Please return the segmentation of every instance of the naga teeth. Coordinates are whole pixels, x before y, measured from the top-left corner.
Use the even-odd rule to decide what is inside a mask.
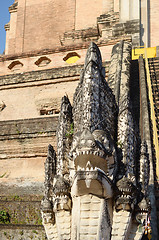
[[[73,153],[73,158],[76,158],[77,157],[77,153]]]
[[[77,171],[80,171],[81,169],[79,165],[78,164]]]
[[[97,171],[98,168],[96,167],[94,168],[90,163],[89,161],[86,166],[87,167],[83,167],[83,168],[78,165],[77,167],[77,171]]]

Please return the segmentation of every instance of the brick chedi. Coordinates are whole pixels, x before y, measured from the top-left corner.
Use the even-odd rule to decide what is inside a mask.
[[[0,55],[0,191],[0,239],[5,240],[45,239],[45,233],[41,217],[41,201],[45,192],[43,215],[43,220],[48,237],[53,232],[55,238],[72,238],[84,234],[86,221],[83,216],[86,208],[91,215],[95,208],[95,218],[92,222],[90,214],[90,227],[93,231],[85,231],[91,239],[95,238],[90,234],[96,234],[100,237],[105,236],[106,231],[114,237],[118,229],[122,229],[118,239],[122,237],[123,231],[129,229],[132,234],[127,236],[136,234],[136,239],[143,234],[137,233],[138,222],[146,216],[152,223],[153,235],[156,231],[154,184],[153,164],[155,167],[155,153],[153,149],[151,127],[149,123],[149,109],[145,81],[143,58],[139,62],[131,60],[131,49],[145,44],[146,47],[158,45],[158,14],[159,4],[157,0],[151,0],[149,7],[146,0],[19,0],[15,0],[9,8],[10,20],[5,26],[6,34],[6,45],[4,54]],[[85,145],[89,148],[89,155],[83,154]],[[130,226],[128,218],[132,220],[136,225]],[[98,187],[93,188],[94,184],[99,187],[99,193],[94,193]],[[156,83],[154,83],[154,91],[157,99]],[[96,42],[98,49],[94,44],[89,48],[91,42]],[[77,216],[75,201],[79,207]],[[45,166],[46,175],[44,171],[44,162],[47,157]],[[76,222],[76,216],[82,226]],[[105,212],[101,215],[102,208]],[[100,220],[96,215],[100,214]],[[157,65],[155,71],[157,75]],[[121,220],[124,224],[120,225]]]

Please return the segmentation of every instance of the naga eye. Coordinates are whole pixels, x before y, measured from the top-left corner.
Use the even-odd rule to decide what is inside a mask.
[[[92,143],[92,147],[95,147],[95,143]]]
[[[81,144],[85,144],[86,141],[83,139],[82,141],[81,139]]]

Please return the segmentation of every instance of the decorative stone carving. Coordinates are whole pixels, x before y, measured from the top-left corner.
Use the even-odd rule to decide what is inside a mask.
[[[5,27],[5,31],[9,31],[10,29],[10,22],[6,24],[5,23],[4,29]]]
[[[62,175],[64,176],[69,174],[68,156],[71,146],[71,142],[72,138],[73,130],[72,107],[69,100],[67,96],[64,96],[62,99],[60,115],[59,116],[59,121],[57,129],[57,174]]]
[[[18,60],[11,62],[8,67],[10,70],[18,70],[22,68],[23,67],[23,63]]]
[[[40,57],[35,63],[35,65],[39,66],[37,67],[42,67],[48,65],[51,61],[48,57],[44,56]]]
[[[140,192],[139,199],[138,198],[139,202],[137,208],[136,215],[136,219],[138,222],[143,224],[144,227],[144,222],[146,221],[147,217],[150,213],[150,203],[148,197],[148,192],[149,176],[150,172],[149,159],[147,147],[146,141],[143,141],[141,145],[140,160],[139,166],[140,170],[139,179],[139,186],[141,190]]]
[[[6,107],[5,103],[2,101],[0,103],[0,112]]]
[[[9,7],[9,11],[10,13],[15,12],[17,12],[18,6],[18,0],[14,0],[16,1]]]
[[[138,233],[138,225],[144,222],[145,216],[150,210],[147,196],[147,192],[149,175],[149,160],[145,141],[137,147],[137,139],[139,136],[136,130],[132,113],[129,87],[130,83],[130,69],[131,43],[122,42],[113,47],[112,58],[109,74],[108,83],[105,80],[105,72],[102,66],[102,61],[100,52],[96,44],[91,43],[87,53],[84,68],[81,73],[80,80],[74,95],[73,105],[72,107],[67,96],[62,97],[61,109],[57,131],[57,158],[53,147],[49,146],[47,159],[45,165],[45,195],[42,204],[42,212],[43,224],[45,228],[48,239],[69,239],[73,240],[82,239],[101,239],[108,240],[131,239],[141,239],[144,230]],[[141,149],[140,159],[137,159],[136,149]],[[135,215],[137,222],[133,219]]]
[[[75,63],[79,60],[81,56],[75,52],[71,52],[67,54],[67,55],[62,59],[69,64]]]

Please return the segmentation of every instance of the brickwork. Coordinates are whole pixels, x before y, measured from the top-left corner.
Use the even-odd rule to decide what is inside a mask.
[[[119,1],[115,0],[104,1],[102,0],[98,1],[94,0],[90,2],[90,0],[84,1],[76,1],[76,5],[73,0],[63,2],[62,0],[58,1],[54,1],[48,0],[47,1],[19,0],[18,5],[16,11],[11,11],[11,16],[10,27],[7,31],[6,48],[6,54],[12,54],[23,53],[37,50],[50,49],[61,46],[65,45],[69,45],[81,43],[92,40],[97,40],[101,38],[98,31],[97,19],[100,15],[105,14],[109,12],[113,12],[113,10],[116,14],[119,10]],[[62,14],[59,20],[59,16],[60,12],[65,12],[65,14]],[[82,33],[77,32],[77,34],[74,34],[74,31],[81,31]],[[69,36],[72,31],[72,37]],[[93,28],[93,32],[89,30]],[[36,27],[40,25],[40,28]],[[89,12],[87,10],[89,7]]]
[[[76,2],[72,0],[64,1],[54,1],[48,0],[44,2],[43,0],[38,1],[30,0],[19,0],[18,5],[17,12],[11,12],[11,23],[10,28],[7,39],[6,54],[10,54],[21,53],[29,51],[45,49],[49,48],[53,48],[56,46],[61,46],[62,44],[60,40],[64,33],[69,31],[76,30],[81,30],[90,28],[94,27],[97,28],[97,17],[113,9],[114,1],[110,0],[106,2],[102,0],[98,1],[97,0],[93,0],[93,2],[89,0],[85,1],[81,0]],[[59,14],[65,12],[65,14],[61,14],[59,20]],[[88,13],[88,8],[90,9],[89,14]]]
[[[22,119],[26,118],[39,117],[40,115],[40,110],[44,108],[49,108],[59,111],[61,99],[66,93],[70,96],[71,100],[73,97],[73,92],[78,82],[80,70],[80,66],[76,66],[72,68],[64,68],[62,72],[61,69],[53,69],[49,71],[32,72],[24,74],[23,76],[20,74],[12,76],[14,77],[9,76],[1,77],[1,84],[0,88],[1,90],[0,95],[0,99],[4,102],[6,106],[1,113],[0,120]],[[54,95],[51,93],[54,92]]]
[[[11,15],[10,24],[9,37],[8,35],[9,39],[6,40],[9,42],[6,42],[6,46],[7,44],[8,46],[7,50],[6,48],[5,54],[6,54],[10,53],[8,52],[8,47],[10,50],[11,47],[13,50],[12,54],[13,53],[14,53],[15,46],[16,40],[15,41],[16,34],[16,30],[17,16],[17,12],[13,12]]]
[[[28,194],[32,194],[33,189],[34,187],[34,193],[41,194],[41,191],[43,188],[44,175],[43,168],[44,161],[46,157],[47,147],[49,143],[53,145],[56,150],[56,133],[57,117],[46,117],[48,118],[43,118],[23,120],[9,121],[0,122],[1,131],[0,138],[0,161],[1,191],[1,195],[12,195],[15,193],[18,195]],[[31,186],[28,188],[26,188],[26,184]],[[8,186],[6,190],[6,185]]]
[[[45,232],[43,226],[39,226],[31,225],[33,226],[22,225],[12,226],[14,225],[10,225],[6,224],[8,225],[0,225],[0,238],[3,240],[9,240],[7,239],[17,240],[26,239],[43,240],[47,239],[45,237]]]
[[[42,225],[42,222],[40,210],[40,206],[42,197],[37,195],[31,196],[20,196],[15,191],[12,195],[3,197],[4,196],[0,196],[0,211],[2,211],[8,214],[9,218],[7,219],[9,219],[7,224],[0,224],[0,239],[5,240],[10,239],[14,240],[27,239],[39,239],[44,240],[45,238],[45,234],[44,229]]]
[[[150,7],[149,5],[150,9],[149,16],[150,20],[149,18],[150,28],[150,46],[153,47],[158,46],[159,44],[158,40],[159,38],[159,27],[158,22],[159,16],[158,18],[159,8],[159,2],[158,0],[154,0],[150,2]]]
[[[114,0],[114,12],[119,12],[119,0]]]
[[[101,15],[103,12],[102,8],[103,8],[102,4],[103,0],[83,0],[77,0],[76,3],[76,19],[75,30],[84,29],[91,27],[95,27],[97,23],[97,16]],[[89,12],[88,14],[88,10],[89,8]]]
[[[63,67],[75,68],[76,65],[79,65],[84,64],[84,58],[88,44],[88,43],[84,44],[80,44],[76,46],[72,46],[57,48],[41,51],[43,52],[29,52],[24,54],[4,56],[0,57],[0,76],[26,72],[33,71],[38,71],[48,69]],[[103,57],[104,61],[110,61],[111,51],[113,44],[120,40],[118,39],[112,40],[107,41],[107,44],[101,44],[100,48],[103,54]],[[71,52],[77,53],[80,57],[76,63],[72,64],[68,64],[68,63],[64,61],[64,58],[68,55],[66,54],[73,53]],[[39,66],[36,62],[43,57],[46,57],[51,61],[47,64],[43,64],[45,65]],[[130,40],[129,36],[126,38]],[[23,75],[21,75],[21,78],[23,78]],[[12,65],[16,65],[14,66],[12,68]]]
[[[25,52],[29,50],[42,49],[48,48],[48,46],[52,47],[60,45],[59,37],[63,32],[74,29],[74,14],[75,14],[74,10],[75,6],[74,5],[74,1],[71,0],[67,1],[53,1],[49,0],[45,1],[39,0],[41,1],[25,0],[19,0],[18,3],[17,21],[16,30],[16,34],[15,39],[16,43],[15,48],[12,46],[12,42],[13,38],[12,39],[10,35],[8,54],[20,52]],[[61,13],[65,12],[65,14],[61,14],[59,22],[59,15],[61,11]],[[11,27],[10,31],[13,31]],[[34,43],[32,42],[34,38]]]
[[[30,51],[39,50],[50,48],[54,48],[56,46],[60,46],[67,43],[62,41],[65,32],[71,32],[75,30],[82,30],[86,29],[93,28],[97,30],[97,17],[110,11],[118,12],[120,10],[122,16],[122,11],[126,12],[126,7],[124,1],[122,1],[122,4],[119,8],[119,0],[114,0],[104,1],[100,0],[100,2],[95,0],[90,4],[90,0],[84,1],[76,1],[76,4],[73,0],[65,1],[56,1],[46,0],[48,1],[18,0],[18,7],[16,11],[10,10],[11,14],[10,28],[7,30],[6,49],[6,54],[10,54],[21,53]],[[153,0],[148,8],[149,8],[148,13],[148,21],[150,25],[148,31],[150,31],[150,40],[149,42],[151,46],[155,46],[159,43],[156,42],[158,38],[158,28],[157,24],[158,14],[159,5],[157,0]],[[135,0],[130,2],[129,7],[131,10],[129,14],[130,15],[127,20],[132,20],[138,18],[137,10],[138,6],[137,1]],[[144,11],[147,11],[144,8],[145,4],[143,0],[142,3],[143,11],[142,15],[145,15]],[[125,6],[125,10],[121,10],[121,6]],[[61,14],[60,19],[59,18],[60,12],[65,12],[65,14]],[[40,28],[36,27],[40,25]],[[81,38],[82,42],[84,40]],[[143,27],[146,28],[146,25]]]
[[[46,157],[47,147],[50,142],[56,149],[56,133],[57,117],[47,117],[43,118],[9,121],[0,121],[0,126],[1,130],[0,137],[0,176],[1,182],[0,193],[0,211],[9,214],[9,224],[0,224],[0,239],[6,240],[7,239],[13,239],[17,240],[24,239],[45,239],[45,235],[42,223],[40,210],[41,196],[44,190],[43,188],[44,174],[43,170],[44,166],[44,162]]]
[[[20,196],[15,193],[11,196],[0,197],[0,209],[4,209],[9,215],[10,217],[9,224],[22,225],[37,225],[42,226],[41,216],[40,209],[40,203],[42,198],[43,197],[34,195],[35,196]]]
[[[20,119],[33,118],[40,117],[40,110],[51,110],[55,111],[51,114],[58,113],[60,109],[61,99],[66,93],[72,102],[73,97],[73,93],[78,83],[79,78],[82,65],[75,65],[71,67],[67,67],[61,68],[56,68],[47,70],[39,71],[27,72],[23,74],[16,74],[12,75],[0,76],[0,101],[5,103],[5,108],[1,112],[0,121],[7,120],[13,120]],[[107,77],[109,62],[105,62],[104,65],[106,68],[106,77]]]

